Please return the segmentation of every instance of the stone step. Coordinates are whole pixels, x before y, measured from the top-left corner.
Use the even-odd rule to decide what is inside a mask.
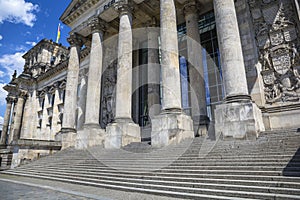
[[[154,174],[152,175],[117,175],[113,173],[86,172],[82,172],[79,176],[76,170],[57,170],[41,169],[37,170],[33,169],[23,170],[25,169],[19,170],[15,171],[21,173],[33,172],[32,173],[48,174],[54,173],[62,175],[66,174],[70,175],[75,176],[94,178],[98,178],[111,180],[115,179],[126,180],[140,180],[152,182],[159,181],[163,182],[170,181],[190,183],[205,183],[218,184],[241,185],[269,187],[278,187],[291,188],[300,189],[300,178],[298,178],[298,182],[285,182],[284,179],[277,181],[248,180],[230,179],[206,178],[197,178],[175,177],[170,177],[158,176]]]
[[[134,188],[138,188],[143,190],[150,189],[168,191],[187,193],[207,195],[213,194],[223,196],[243,198],[259,198],[263,199],[274,198],[297,199],[300,199],[299,195],[284,194],[280,194],[276,193],[277,191],[270,188],[266,193],[262,192],[245,191],[237,190],[230,190],[210,188],[199,188],[179,186],[169,185],[148,184],[138,183],[134,183],[130,182],[105,180],[86,178],[82,178],[71,176],[73,177],[62,177],[52,174],[48,175],[24,174],[20,174],[18,175],[47,179],[75,183],[87,185],[96,185],[100,184],[104,187],[108,187],[112,185],[115,186],[129,187]],[[298,194],[298,190],[294,189],[287,188],[288,191],[292,191]]]
[[[114,173],[115,172],[117,173],[121,171],[124,172],[136,172],[141,173],[151,171],[160,172],[169,173],[180,173],[184,174],[187,173],[191,173],[198,174],[196,173],[217,174],[221,174],[230,175],[228,174],[234,175],[232,174],[241,175],[258,175],[277,176],[281,176],[283,173],[282,168],[271,168],[267,170],[265,168],[259,169],[241,169],[243,168],[235,169],[185,169],[187,168],[179,169],[169,169],[167,168],[163,169],[159,169],[155,167],[135,168],[136,167],[126,168],[115,166],[113,167],[115,168],[110,168],[103,166],[99,166],[90,168],[73,166],[66,167],[46,166],[43,168],[52,169],[74,169],[84,171],[84,170],[89,171],[110,172]],[[300,171],[296,170],[298,171],[292,171],[284,172],[289,175],[300,176]]]
[[[206,153],[199,154],[177,155],[176,156],[172,155],[170,156],[162,154],[160,155],[142,154],[138,154],[128,155],[120,153],[119,155],[112,154],[102,155],[97,154],[89,155],[84,155],[90,158],[99,158],[120,159],[124,159],[124,156],[126,156],[126,159],[137,159],[135,158],[143,159],[141,158],[150,159],[148,158],[155,159],[162,159],[167,158],[163,156],[167,156],[171,158],[178,158],[182,159],[199,158],[197,157],[203,158],[205,157],[210,158],[214,158],[214,157],[218,158],[222,157],[223,158],[233,158],[248,157],[246,158],[253,157],[264,157],[281,156],[300,157],[299,155],[295,155],[296,151],[285,151],[281,152],[271,152],[266,155],[265,156],[264,152],[258,153],[260,152],[252,153],[231,152],[229,153],[219,153],[211,152],[206,154]],[[57,157],[53,156],[52,158],[42,158],[43,160],[47,159],[60,160],[72,160],[81,159],[85,156],[80,156],[74,155],[71,157]]]
[[[161,166],[180,167],[178,168],[185,167],[198,167],[202,168],[209,167],[226,167],[224,168],[233,167],[270,167],[274,166],[283,168],[288,167],[300,167],[300,162],[290,162],[286,161],[272,162],[266,162],[262,161],[258,162],[254,161],[253,163],[252,161],[246,162],[247,161],[241,162],[229,162],[231,161],[225,162],[220,161],[200,162],[201,161],[195,162],[191,161],[183,162],[176,162],[178,161],[172,162],[162,161],[158,162],[146,161],[142,160],[127,162],[129,161],[113,161],[103,160],[99,161],[95,160],[96,161],[85,161],[74,163],[72,163],[73,166],[85,166],[90,167],[102,165],[106,165],[129,166],[134,166],[138,167],[147,165],[152,166]],[[65,166],[69,166],[71,164],[66,163],[49,163],[51,164],[47,164],[25,165],[21,167],[27,168],[34,167],[43,167],[49,165],[53,165],[61,167]]]
[[[61,173],[53,172],[46,175],[54,176],[59,175],[59,177],[73,179],[71,178],[76,177],[75,180],[88,180],[94,182],[99,182],[99,178],[102,181],[117,182],[121,182],[125,184],[128,183],[133,184],[131,183],[144,184],[149,184],[164,185],[188,187],[197,188],[207,188],[220,189],[233,190],[246,191],[267,192],[271,192],[283,194],[289,194],[298,195],[300,194],[300,190],[299,189],[291,188],[283,188],[281,185],[281,188],[268,186],[269,187],[261,186],[241,185],[225,184],[217,183],[219,184],[207,183],[185,182],[171,181],[153,180],[139,179],[127,178],[125,179],[113,177],[109,177],[105,178],[102,176],[97,177],[93,176],[94,177],[88,176],[79,176],[75,174]],[[33,173],[29,172],[29,174],[39,175],[37,174],[39,173]]]
[[[234,178],[240,180],[249,180],[272,181],[277,181],[279,182],[284,180],[284,182],[295,182],[300,183],[300,177],[285,176],[271,175],[266,174],[260,175],[254,175],[242,174],[244,175],[236,174],[208,174],[204,172],[205,173],[191,173],[165,172],[161,172],[155,171],[157,172],[145,171],[126,171],[112,170],[114,169],[108,170],[102,170],[100,171],[95,169],[79,168],[64,168],[66,169],[49,167],[45,170],[56,171],[63,170],[76,172],[79,174],[108,174],[114,176],[128,177],[137,176],[162,176],[167,178],[170,177],[175,177],[184,179],[187,178],[193,179],[196,178],[200,178],[223,179],[230,179]],[[25,169],[25,171],[27,170],[31,170],[29,169]]]
[[[73,165],[80,166],[86,166],[88,167],[99,166],[100,164],[105,165],[109,165],[130,166],[136,166],[136,167],[148,165],[153,166],[157,166],[164,165],[172,167],[210,167],[210,166],[215,167],[239,167],[237,166],[246,167],[246,166],[253,167],[260,167],[264,166],[268,167],[273,166],[284,168],[285,167],[300,167],[300,161],[296,162],[292,162],[290,163],[286,161],[272,162],[262,162],[264,161],[258,162],[250,162],[252,161],[246,162],[223,162],[219,161],[215,162],[211,161],[212,162],[202,162],[198,161],[196,162],[192,161],[184,162],[177,162],[179,161],[171,162],[165,161],[156,162],[146,161],[142,160],[142,161],[91,161],[84,161],[77,163],[73,163]],[[52,163],[51,165],[55,164],[55,166],[63,167],[64,166],[68,166],[71,164],[65,163]],[[34,168],[35,167],[42,167],[46,165],[47,164],[36,164],[38,165],[33,165]],[[32,166],[32,165],[24,165],[23,169],[24,168],[31,168]]]

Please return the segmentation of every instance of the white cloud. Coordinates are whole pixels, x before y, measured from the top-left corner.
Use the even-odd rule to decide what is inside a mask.
[[[0,57],[0,66],[1,70],[5,69],[5,71],[4,71],[6,75],[11,76],[14,72],[14,70],[18,70],[17,71],[19,75],[23,70],[23,66],[24,68],[25,60],[21,57],[26,53],[24,52],[17,52],[14,54],[5,54]]]
[[[0,0],[0,23],[4,23],[2,22],[7,21],[14,23],[22,23],[31,27],[33,26],[35,21],[36,21],[36,16],[33,12],[38,11],[38,6],[36,3],[35,5],[29,2],[25,2],[25,0]]]
[[[27,41],[26,44],[33,46],[34,46],[38,43],[34,42]]]
[[[0,106],[6,105],[6,103],[7,91],[6,91],[2,88],[7,84],[1,83],[0,84]]]
[[[0,34],[0,40],[4,39],[3,38],[2,34],[1,36]]]

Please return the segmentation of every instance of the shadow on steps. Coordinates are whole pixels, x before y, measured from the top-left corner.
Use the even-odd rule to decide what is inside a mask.
[[[300,148],[297,149],[299,150],[297,150],[292,158],[283,170],[283,176],[296,177],[300,177]]]

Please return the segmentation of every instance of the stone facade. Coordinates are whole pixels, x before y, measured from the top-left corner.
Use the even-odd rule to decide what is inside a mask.
[[[1,139],[1,152],[2,162],[16,166],[27,159],[35,159],[63,148],[74,147],[79,149],[97,145],[107,148],[121,148],[133,142],[146,141],[157,147],[180,143],[183,139],[209,134],[215,128],[214,134],[222,134],[224,138],[232,137],[237,139],[256,138],[262,130],[299,127],[300,95],[299,13],[293,0],[160,0],[147,1],[141,0],[88,0],[84,1],[72,1],[60,18],[62,22],[72,28],[68,40],[71,47],[67,48],[48,40],[44,39],[23,56],[26,62],[24,69],[20,76],[13,75],[12,80],[4,89],[8,91],[7,104]]]

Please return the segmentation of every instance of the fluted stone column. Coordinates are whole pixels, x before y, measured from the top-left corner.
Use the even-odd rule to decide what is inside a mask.
[[[14,101],[15,100],[11,97],[7,97],[6,100],[7,102],[6,109],[4,117],[3,127],[2,128],[2,132],[1,136],[0,145],[5,145],[6,143],[8,133],[8,129],[11,116],[11,113],[12,105]]]
[[[176,11],[175,7],[174,0],[160,0],[160,15],[161,19],[160,23],[161,29],[160,35],[161,39],[161,52],[162,60],[161,58],[162,82],[162,111],[181,111],[182,107],[181,96],[180,73],[179,67],[178,46],[177,32]]]
[[[132,50],[133,46],[132,35],[132,21],[131,8],[127,0],[123,0],[125,1],[120,1],[115,4],[115,8],[119,11],[119,16],[120,20],[119,29],[118,52],[117,80],[116,87],[116,110],[115,123],[109,124],[107,128],[108,137],[105,143],[106,148],[119,148],[128,144],[132,142],[141,142],[140,130],[139,126],[134,123],[131,116],[132,96]]]
[[[226,96],[224,104],[218,105],[215,111],[216,121],[216,133],[222,133],[225,137],[230,136],[236,138],[257,137],[259,131],[264,131],[264,126],[262,120],[261,110],[252,102],[248,92],[247,82],[244,63],[240,38],[235,8],[233,0],[214,0],[214,8],[216,20],[218,39],[221,56],[221,63],[222,67],[225,91]]]
[[[37,139],[39,137],[38,134],[37,123],[38,125],[38,115],[37,110],[38,112],[39,101],[37,95],[37,91],[38,90],[34,89],[32,95],[31,99],[32,99],[31,116],[33,116],[32,120],[30,122],[30,126],[31,138],[33,139]]]
[[[48,124],[48,118],[49,120],[48,111],[49,106],[50,108],[49,95],[50,95],[46,89],[45,91],[45,96],[43,97],[44,99],[44,106],[42,114],[42,118],[41,135],[41,139],[45,140],[49,140],[50,138],[50,130]]]
[[[82,41],[80,37],[76,33],[72,33],[68,39],[68,41],[71,45],[69,59],[67,74],[66,90],[65,94],[65,98],[63,118],[61,133],[57,138],[57,139],[62,141],[62,148],[64,148],[75,145],[76,134],[75,124],[76,126],[76,120],[77,98],[78,77],[79,73],[79,64],[80,66],[79,57],[80,49],[82,45]]]
[[[30,124],[32,120],[32,116],[31,112],[33,107],[32,102],[32,98],[31,93],[32,92],[28,91],[28,95],[24,106],[23,117],[22,123],[22,127],[20,135],[20,139],[27,139],[31,138],[31,134],[32,134],[30,130]]]
[[[159,147],[168,145],[171,143],[179,143],[182,139],[194,137],[192,119],[182,112],[181,92],[180,77],[177,33],[176,12],[174,0],[160,0],[160,20],[161,53],[162,59],[161,63],[162,81],[162,113],[152,120],[151,142],[152,146]]]
[[[89,24],[91,28],[92,32],[92,40],[90,58],[90,62],[88,76],[88,85],[87,90],[86,107],[85,122],[85,126],[95,126],[96,128],[100,128],[99,121],[100,113],[100,105],[101,97],[100,99],[101,83],[102,68],[103,60],[103,48],[102,44],[103,40],[103,32],[104,26],[100,22],[99,18],[94,17]]]
[[[222,70],[224,78],[224,84],[226,96],[226,100],[235,99],[239,96],[243,99],[250,99],[248,92],[246,76],[245,72],[244,63],[241,44],[240,37],[234,4],[234,0],[214,0],[214,5],[216,21],[218,38],[219,45],[221,56]]]
[[[79,72],[79,92],[78,107],[77,126],[77,133],[79,129],[80,130],[83,130],[84,128],[85,118],[87,106],[86,102],[88,97],[87,98],[87,94],[88,70],[86,67]]]
[[[91,28],[92,38],[89,67],[88,72],[88,80],[86,93],[85,112],[85,116],[84,131],[78,131],[78,136],[76,146],[78,148],[84,148],[89,146],[100,145],[104,142],[105,131],[101,129],[99,122],[100,115],[101,87],[101,81],[103,61],[103,32],[105,28],[103,22],[97,17],[93,17],[89,23],[89,27]],[[84,92],[84,90],[81,91]]]
[[[10,136],[9,137],[9,144],[13,144],[12,143],[17,141],[20,137],[21,124],[22,120],[23,113],[25,100],[27,95],[25,91],[21,91],[19,94],[17,101],[15,115],[14,119],[13,130]]]
[[[159,27],[152,26],[147,29],[148,31],[148,107],[150,119],[151,119],[155,116],[159,115],[160,111],[160,71],[159,56],[158,52],[159,48],[158,40],[159,32]]]
[[[206,94],[205,86],[204,73],[202,59],[202,49],[200,39],[199,29],[198,24],[198,6],[195,0],[190,0],[185,3],[184,10],[185,19],[186,23],[187,35],[187,49],[189,73],[189,82],[191,93],[190,98],[191,110],[191,114],[194,124],[194,130],[196,135],[205,135],[207,132],[209,120],[207,116]]]
[[[59,121],[59,110],[58,105],[60,102],[59,91],[59,87],[58,83],[56,83],[54,84],[55,90],[54,96],[55,94],[53,107],[52,120],[52,126],[51,137],[52,141],[54,139],[56,134],[60,131],[61,127],[58,123]]]

